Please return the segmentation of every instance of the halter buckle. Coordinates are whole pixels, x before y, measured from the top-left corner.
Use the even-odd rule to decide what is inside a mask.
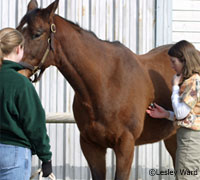
[[[51,32],[56,33],[56,28],[55,24],[51,24]]]

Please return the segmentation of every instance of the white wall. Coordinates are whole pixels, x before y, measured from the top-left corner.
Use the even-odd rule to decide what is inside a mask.
[[[198,0],[174,0],[173,3],[172,23],[172,40],[174,43],[184,39],[189,41],[195,45],[197,49],[200,49],[200,1]]]

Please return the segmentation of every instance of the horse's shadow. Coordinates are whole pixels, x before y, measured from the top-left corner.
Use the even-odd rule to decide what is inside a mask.
[[[168,110],[172,110],[171,97],[171,87],[168,86],[166,81],[157,71],[150,69],[149,71],[149,75],[153,85],[154,89],[154,98],[155,96],[154,102],[155,102],[160,105],[164,107],[164,108]]]

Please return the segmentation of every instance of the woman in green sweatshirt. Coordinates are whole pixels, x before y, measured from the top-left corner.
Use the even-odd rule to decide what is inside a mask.
[[[45,177],[49,176],[52,172],[51,158],[52,154],[50,150],[49,139],[46,131],[45,118],[45,114],[39,98],[32,83],[24,76],[16,72],[24,68],[18,63],[22,59],[23,53],[24,38],[20,32],[12,28],[5,28],[0,31],[0,180],[10,179],[15,180],[27,180],[30,178],[31,170],[31,155],[36,154],[42,162],[42,166],[43,176]]]

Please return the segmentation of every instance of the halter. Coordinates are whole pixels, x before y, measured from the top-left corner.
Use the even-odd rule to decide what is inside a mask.
[[[37,82],[39,79],[41,75],[44,70],[42,70],[42,67],[44,64],[51,49],[52,50],[54,51],[54,45],[52,40],[54,35],[56,32],[56,27],[54,23],[52,24],[51,25],[50,32],[50,36],[47,41],[48,41],[48,45],[46,50],[43,56],[41,61],[40,61],[39,65],[35,66],[32,65],[22,61],[23,62],[20,62],[21,65],[25,67],[25,68],[30,70],[32,74],[31,76],[34,75],[34,80],[30,80],[33,82]],[[39,74],[40,75],[36,74],[39,72],[38,71],[40,71]]]

